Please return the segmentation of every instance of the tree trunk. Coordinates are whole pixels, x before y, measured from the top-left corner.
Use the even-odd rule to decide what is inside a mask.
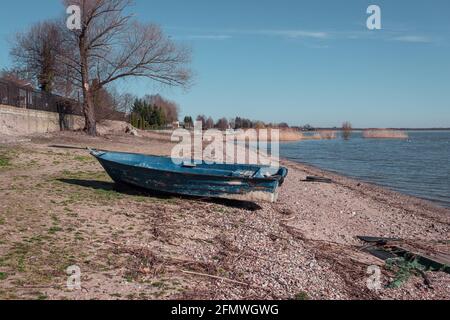
[[[96,126],[96,122],[94,110],[94,105],[92,95],[89,89],[87,92],[84,99],[84,106],[83,104],[85,119],[85,130],[87,134],[91,136],[95,136],[97,135]]]
[[[81,69],[81,73],[83,90],[83,97],[84,101],[83,106],[83,110],[85,118],[85,130],[87,134],[95,137],[97,133],[96,128],[96,122],[94,108],[93,91],[90,85],[89,75],[88,58],[88,54],[85,48],[84,35],[82,35],[79,42],[80,48]]]

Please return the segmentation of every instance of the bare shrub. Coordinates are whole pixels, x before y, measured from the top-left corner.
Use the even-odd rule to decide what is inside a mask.
[[[349,140],[351,138],[352,132],[353,131],[352,124],[349,122],[344,122],[342,128],[342,136],[345,140]]]

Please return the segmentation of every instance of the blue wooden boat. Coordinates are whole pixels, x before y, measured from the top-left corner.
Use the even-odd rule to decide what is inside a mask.
[[[249,201],[263,201],[276,202],[278,195],[278,189],[283,183],[288,173],[287,168],[273,168],[268,166],[215,164],[211,165],[204,163],[192,165],[182,161],[174,161],[170,158],[137,154],[91,150],[91,154],[98,160],[112,179],[117,183],[122,183],[154,191],[181,195]]]

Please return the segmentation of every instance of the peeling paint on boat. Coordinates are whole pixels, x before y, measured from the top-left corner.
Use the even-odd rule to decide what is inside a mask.
[[[231,186],[239,186],[243,184],[241,181],[231,181],[227,183]]]
[[[272,193],[265,192],[259,191],[255,191],[253,192],[249,192],[245,194],[239,195],[238,194],[232,195],[228,194],[224,194],[220,197],[223,198],[232,200],[245,201],[251,201],[249,202],[257,201],[261,201],[274,203],[277,202],[278,198],[278,192]]]

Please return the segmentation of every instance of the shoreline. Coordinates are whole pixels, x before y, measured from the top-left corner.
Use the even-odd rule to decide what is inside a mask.
[[[341,184],[351,188],[356,191],[355,187],[359,187],[363,186],[369,189],[375,193],[377,192],[389,197],[393,197],[404,202],[409,202],[415,206],[424,207],[428,210],[433,210],[443,214],[450,214],[450,208],[438,204],[437,202],[401,192],[382,185],[367,181],[341,173],[321,168],[312,164],[290,160],[285,158],[282,158],[281,162],[293,166],[300,166],[303,171],[333,179],[333,183]],[[365,193],[365,195],[370,196],[369,194]]]
[[[8,276],[0,282],[0,298],[32,298],[35,291],[13,285],[19,281],[47,287],[39,292],[50,299],[222,299],[292,299],[299,296],[315,300],[378,299],[449,299],[450,275],[438,271],[427,274],[433,284],[432,290],[427,287],[420,276],[412,276],[401,288],[370,291],[367,287],[367,266],[374,265],[382,267],[382,284],[386,285],[395,278],[395,272],[385,269],[381,260],[360,251],[363,244],[356,236],[396,237],[431,244],[436,241],[447,241],[450,228],[450,211],[426,201],[312,166],[283,159],[281,163],[291,170],[281,190],[278,202],[253,204],[216,200],[173,196],[143,195],[132,190],[117,190],[98,163],[83,151],[52,149],[50,145],[89,146],[93,148],[160,155],[168,155],[173,145],[169,137],[152,134],[142,138],[120,135],[91,138],[79,133],[64,133],[33,136],[15,144],[0,145],[0,152],[15,154],[10,168],[0,168],[0,177],[4,186],[0,193],[2,198],[0,236],[4,240],[0,246],[0,256],[5,257],[0,271]],[[62,269],[76,263],[86,274],[83,284],[84,291],[69,292],[58,287],[67,279]],[[324,175],[334,180],[333,184],[303,183],[307,175]],[[230,281],[196,276],[182,271],[221,277]],[[42,267],[55,275],[50,278],[40,276]]]
[[[312,173],[313,172],[319,173],[324,176],[329,176],[331,175],[350,180],[357,184],[364,184],[370,186],[379,188],[405,197],[416,202],[422,202],[422,205],[426,205],[438,209],[442,209],[446,210],[450,212],[450,207],[444,206],[441,202],[426,198],[413,195],[396,190],[395,188],[369,181],[353,176],[343,173],[327,169],[322,168],[313,164],[308,163],[299,161],[291,160],[287,158],[281,157],[281,163],[288,163],[297,164],[302,166],[306,169],[310,169]]]

